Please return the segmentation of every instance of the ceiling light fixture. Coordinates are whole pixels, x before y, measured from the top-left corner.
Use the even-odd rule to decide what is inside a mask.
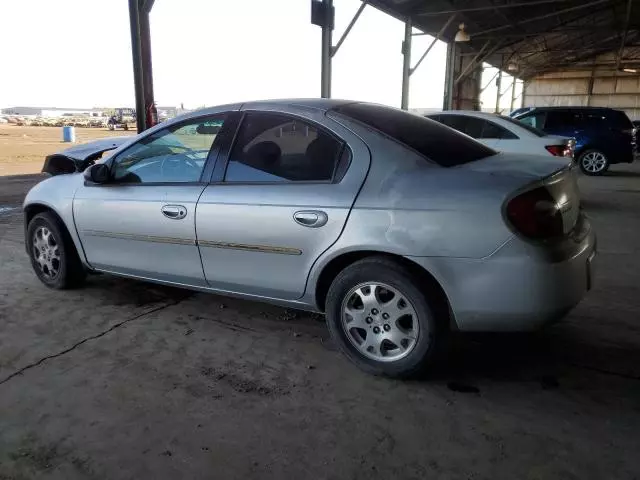
[[[515,63],[512,62],[507,65],[507,71],[514,72],[518,71],[518,65]]]
[[[629,68],[622,68],[623,72],[632,73],[637,73],[638,71],[637,69]]]
[[[466,31],[465,30],[465,24],[460,22],[459,26],[459,30],[456,34],[454,40],[456,42],[468,42],[470,41],[470,37]]]

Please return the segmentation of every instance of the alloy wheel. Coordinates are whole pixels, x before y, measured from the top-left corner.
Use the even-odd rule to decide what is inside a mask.
[[[39,226],[34,233],[32,245],[33,257],[44,277],[49,280],[54,280],[60,272],[61,261],[60,250],[57,240],[50,229],[45,226]]]
[[[342,304],[342,326],[351,344],[363,355],[377,361],[389,362],[398,360],[408,355],[416,345],[419,333],[419,324],[415,308],[404,294],[394,287],[381,283],[364,283],[356,286],[349,291]]]
[[[584,170],[590,173],[599,173],[605,169],[607,164],[607,160],[604,154],[596,151],[592,151],[584,155],[581,160],[582,164]]]

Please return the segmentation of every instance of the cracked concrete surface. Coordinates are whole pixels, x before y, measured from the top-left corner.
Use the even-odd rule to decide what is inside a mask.
[[[84,290],[54,292],[39,284],[24,253],[22,218],[16,210],[0,211],[0,479],[253,479],[348,478],[511,479],[640,479],[640,344],[639,235],[640,167],[618,166],[605,178],[581,178],[585,207],[599,231],[596,287],[565,321],[536,335],[479,335],[454,337],[447,360],[424,381],[400,382],[366,376],[350,365],[331,345],[320,317],[270,306],[103,276],[91,276]],[[0,177],[0,207],[14,207],[38,177]]]

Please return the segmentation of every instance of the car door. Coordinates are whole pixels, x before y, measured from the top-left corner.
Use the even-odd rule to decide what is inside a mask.
[[[219,150],[218,146],[225,123],[226,114],[216,114],[187,120],[157,131],[135,143],[110,160],[111,180],[104,184],[85,184],[75,195],[73,209],[77,229],[89,264],[97,269],[115,273],[192,285],[206,285],[196,241],[195,218],[197,201],[206,185]]]
[[[265,297],[293,299],[302,297],[310,269],[317,258],[339,238],[359,190],[366,176],[370,160],[368,148],[355,134],[324,116],[324,112],[280,106],[280,112],[271,112],[267,106],[245,112],[234,143],[214,173],[215,181],[205,189],[199,201],[196,216],[198,240],[206,280],[211,287],[221,290]]]

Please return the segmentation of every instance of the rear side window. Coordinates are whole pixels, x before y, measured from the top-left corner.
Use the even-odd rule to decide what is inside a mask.
[[[484,123],[482,134],[480,138],[487,139],[518,139],[518,136],[501,126],[493,122],[485,120]]]
[[[443,115],[441,122],[446,125],[474,138],[481,138],[484,127],[484,120],[479,119],[474,117],[470,117],[461,115]]]
[[[437,122],[399,109],[378,105],[362,103],[354,103],[336,107],[334,111],[359,122],[371,128],[412,149],[423,156],[444,167],[450,167],[478,160],[496,154],[496,152],[480,143],[444,126]]]
[[[582,116],[580,112],[564,111],[548,111],[545,126],[546,129],[578,128],[582,127]]]
[[[535,129],[540,129],[544,128],[545,120],[545,113],[540,112],[533,114],[516,118],[517,121],[525,125],[531,126]]]
[[[610,126],[616,129],[624,130],[628,130],[634,128],[632,122],[624,112],[616,110],[611,110],[604,113],[608,121]]]
[[[332,180],[335,168],[340,156],[348,154],[343,144],[331,135],[313,125],[296,118],[280,114],[261,112],[251,112],[246,114],[231,152],[224,182],[263,183],[284,183],[304,181],[327,182]]]
[[[515,120],[512,118],[504,116],[500,116],[501,120],[508,122],[526,130],[531,133],[539,137],[543,137],[547,134],[538,128],[543,123],[540,117],[543,114],[534,115],[520,119]]]

